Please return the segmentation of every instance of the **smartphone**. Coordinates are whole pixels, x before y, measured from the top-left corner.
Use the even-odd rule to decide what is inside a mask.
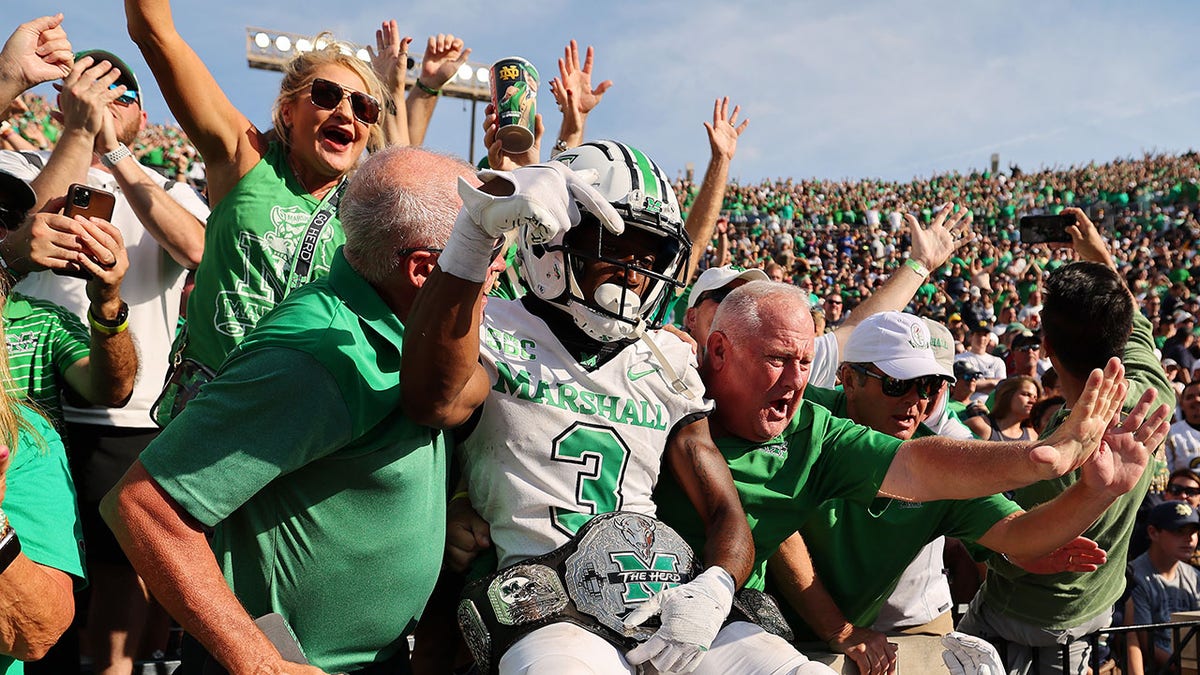
[[[111,192],[81,184],[72,184],[68,190],[64,214],[68,217],[83,216],[86,218],[95,217],[111,222],[115,206],[115,197]],[[66,268],[53,270],[55,274],[88,280],[92,278],[92,274],[86,270]]]
[[[1072,239],[1066,228],[1075,224],[1075,219],[1072,215],[1061,214],[1057,215],[1034,215],[1021,217],[1019,223],[1020,239],[1022,243],[1029,244],[1056,243],[1070,243]]]
[[[72,184],[68,190],[64,215],[71,217],[79,216],[100,218],[107,221],[111,221],[115,205],[115,196],[110,192],[80,184]]]

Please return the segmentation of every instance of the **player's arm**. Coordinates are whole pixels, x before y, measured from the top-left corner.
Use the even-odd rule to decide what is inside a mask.
[[[770,560],[768,568],[782,596],[800,615],[816,634],[836,651],[846,654],[864,675],[888,675],[896,672],[898,646],[888,642],[884,634],[870,629],[855,626],[848,621],[818,577],[809,552],[801,535],[797,531],[784,541]]]
[[[704,523],[707,543],[703,555],[706,566],[720,566],[728,572],[739,587],[748,578],[754,559],[754,548],[746,518],[727,464],[710,437],[707,419],[700,419],[684,426],[675,432],[668,443],[665,456],[668,465]]]

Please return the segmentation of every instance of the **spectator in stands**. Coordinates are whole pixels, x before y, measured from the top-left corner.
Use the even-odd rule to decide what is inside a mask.
[[[1181,419],[1173,424],[1166,441],[1166,460],[1170,470],[1200,468],[1200,379],[1195,379],[1185,385],[1179,399]]]
[[[967,423],[977,437],[989,440],[1033,440],[1036,436],[1029,423],[1031,411],[1034,405],[1041,397],[1041,387],[1037,380],[1032,377],[1023,375],[1006,378],[996,389],[992,410],[988,415],[972,417]]]
[[[21,294],[61,305],[91,326],[91,342],[125,348],[126,387],[117,398],[129,402],[117,410],[86,405],[104,400],[92,395],[64,406],[68,439],[77,478],[95,602],[90,603],[93,659],[98,674],[130,673],[152,603],[98,515],[98,502],[158,431],[148,415],[167,371],[186,271],[198,263],[204,250],[204,220],[209,212],[201,197],[187,185],[169,181],[134,161],[127,148],[147,119],[137,76],[122,59],[101,49],[81,52],[63,81],[59,102],[64,128],[53,153],[0,152],[0,166],[32,181],[40,207],[48,203],[56,211],[71,184],[77,183],[111,192],[115,197],[111,233],[93,234],[86,224],[49,213],[37,214],[30,224],[0,241],[0,255],[16,276],[29,275],[15,287]],[[87,255],[89,240],[99,241],[115,253],[123,246],[118,265],[110,269],[96,268],[118,260],[105,253]],[[166,645],[166,616],[159,616],[156,629],[146,631],[153,650]],[[86,274],[91,280],[72,278],[53,273],[64,269]],[[120,281],[121,294],[100,288]]]
[[[1008,643],[1006,666],[1024,673],[1036,657],[1041,673],[1063,672],[1059,649],[1066,643],[1071,673],[1084,669],[1088,647],[1081,638],[1110,624],[1112,608],[1122,593],[1127,549],[1137,509],[1148,489],[1152,472],[1144,471],[1136,487],[1120,498],[1083,534],[1108,551],[1108,561],[1094,573],[1032,576],[1003,559],[991,558],[985,582],[958,629],[990,640],[1001,639]],[[1042,342],[1059,376],[1069,409],[1077,404],[1085,374],[1100,363],[1121,355],[1129,383],[1124,408],[1126,412],[1151,389],[1161,404],[1173,408],[1174,396],[1154,353],[1149,323],[1134,309],[1133,297],[1117,272],[1107,244],[1081,210],[1069,209],[1076,222],[1069,229],[1072,247],[1081,261],[1064,266],[1046,279]],[[1043,481],[1015,491],[1015,501],[1027,509],[1059,495],[1080,479],[1077,471],[1057,480]],[[1043,433],[1042,439],[1057,430],[1060,414]]]
[[[966,351],[957,355],[955,360],[969,362],[980,375],[975,381],[975,392],[972,396],[974,400],[983,400],[1008,375],[1003,359],[989,353],[989,346],[993,336],[991,324],[986,320],[977,320],[971,324]]]
[[[1131,594],[1125,609],[1126,625],[1141,625],[1171,622],[1173,613],[1200,609],[1200,574],[1188,563],[1195,553],[1200,522],[1195,506],[1183,501],[1168,501],[1154,507],[1150,514],[1147,528],[1150,544],[1147,551],[1129,563]],[[1167,629],[1157,629],[1149,635],[1143,632],[1127,633],[1127,657],[1128,673],[1135,675],[1157,672],[1166,665],[1173,651],[1171,632]]]

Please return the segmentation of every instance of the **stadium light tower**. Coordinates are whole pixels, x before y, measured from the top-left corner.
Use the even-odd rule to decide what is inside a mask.
[[[277,71],[281,71],[284,64],[297,53],[309,51],[325,45],[313,45],[312,36],[253,27],[246,27],[246,52],[248,64],[251,68]],[[490,101],[489,65],[481,63],[469,62],[462,65],[457,72],[442,88],[443,96],[466,99],[472,101],[472,110],[470,126],[470,161],[474,164],[474,156],[477,107],[478,103]],[[405,88],[415,85],[420,71],[420,62],[409,57]],[[348,55],[353,54],[363,61],[370,62],[370,51],[364,47],[354,47],[353,51],[347,50]]]

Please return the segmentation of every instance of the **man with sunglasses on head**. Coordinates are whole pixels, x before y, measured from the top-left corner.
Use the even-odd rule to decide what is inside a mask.
[[[63,130],[53,152],[0,152],[0,166],[30,181],[38,196],[33,212],[66,195],[70,185],[76,183],[114,193],[116,200],[111,221],[122,237],[129,265],[117,301],[99,307],[90,300],[87,280],[58,275],[66,269],[87,277],[86,267],[78,261],[90,232],[87,225],[52,213],[40,214],[0,243],[0,258],[14,276],[24,279],[14,288],[22,294],[66,307],[97,332],[136,335],[136,378],[122,408],[104,408],[70,400],[63,408],[68,423],[65,436],[78,477],[78,490],[94,599],[88,624],[97,672],[130,673],[148,604],[142,586],[97,513],[98,502],[158,431],[148,415],[165,375],[178,322],[181,295],[187,270],[196,268],[204,249],[204,221],[210,211],[201,196],[188,185],[169,180],[138,162],[127,149],[147,122],[138,78],[128,64],[109,51],[89,50],[77,53],[63,77],[58,101]]]

